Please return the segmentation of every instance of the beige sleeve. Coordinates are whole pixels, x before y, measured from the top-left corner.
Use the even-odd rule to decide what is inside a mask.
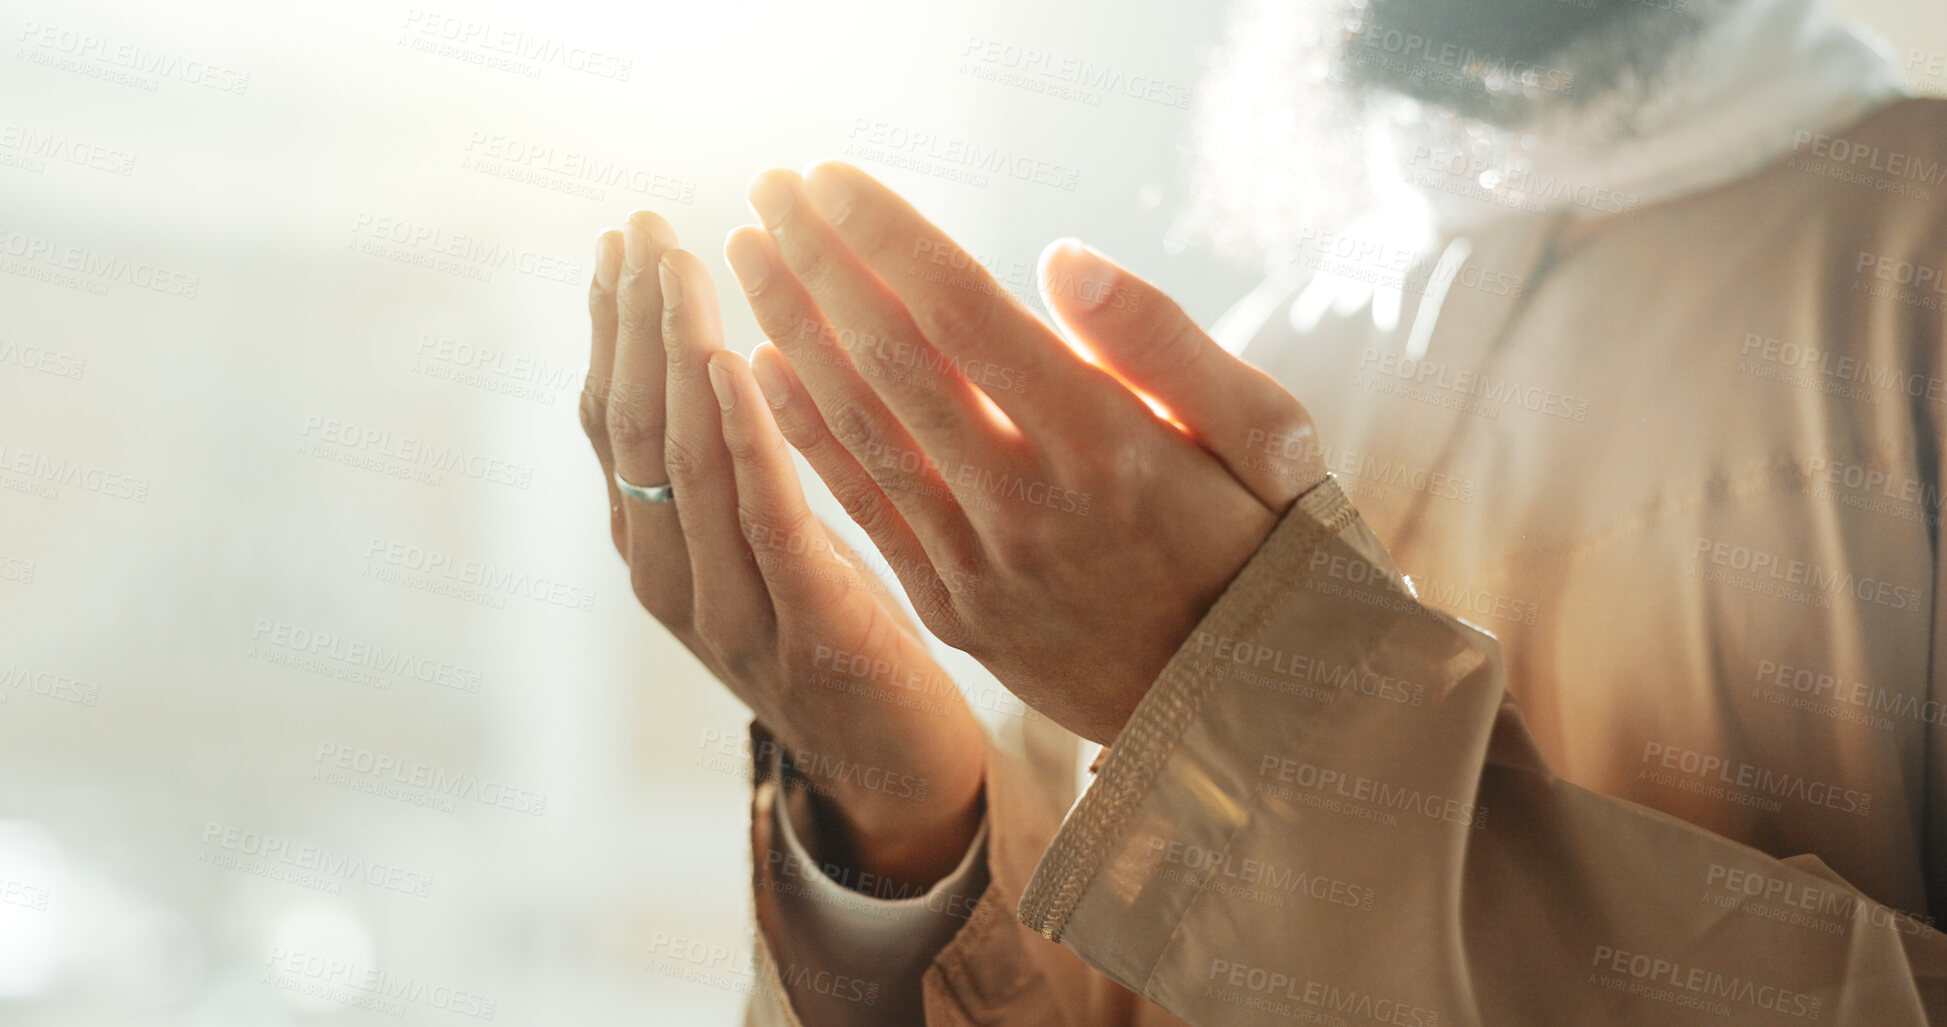
[[[987,880],[985,820],[956,869],[918,896],[881,897],[840,884],[847,871],[842,867],[822,867],[808,852],[793,821],[811,816],[811,810],[798,802],[776,803],[774,819],[773,894],[780,928],[792,934],[791,950],[818,954],[804,989],[817,996],[817,1017],[806,1015],[804,1021],[817,1027],[878,1027],[889,1023],[921,1023],[921,976],[971,913]],[[807,973],[779,967],[780,976],[794,980],[807,977]],[[860,981],[860,987],[838,987],[838,983]]]
[[[1052,843],[1018,906],[1021,920],[1109,977],[1194,1024],[1837,1024],[1882,1027],[1947,1021],[1947,938],[1861,895],[1810,855],[1783,861],[1640,806],[1584,790],[1552,775],[1506,695],[1499,647],[1493,637],[1422,605],[1333,481],[1299,501],[1160,676]],[[1833,915],[1822,926],[1755,912],[1737,898],[1753,889],[1784,904],[1815,905]]]
[[[747,1008],[747,1024],[757,1027],[862,1023],[949,1025],[1086,1025],[1090,1027],[1177,1027],[1181,1021],[1096,972],[1074,954],[1025,928],[1014,915],[1023,889],[1069,807],[1073,792],[1072,737],[1033,715],[1017,719],[988,752],[984,796],[987,812],[984,841],[971,880],[987,882],[968,909],[962,891],[952,905],[953,933],[923,959],[900,957],[868,969],[834,960],[831,935],[817,925],[828,910],[806,910],[790,870],[791,842],[780,835],[785,827],[804,824],[800,817],[779,817],[778,805],[789,802],[793,789],[780,787],[778,766],[758,764],[752,811],[752,857],[758,979]],[[921,1010],[916,1019],[910,1008],[892,1009],[881,996],[910,995],[917,986]],[[933,947],[939,936],[930,934],[918,941]],[[753,725],[753,736],[763,742],[762,729]]]

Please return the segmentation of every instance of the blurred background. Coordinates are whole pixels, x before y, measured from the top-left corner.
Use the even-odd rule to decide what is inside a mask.
[[[1206,322],[1253,284],[1252,268],[1170,243],[1185,184],[1194,91],[1224,28],[1222,4],[999,1],[952,5],[873,3],[412,4],[1,3],[0,34],[0,1025],[198,1024],[735,1023],[751,985],[743,710],[636,605],[607,537],[604,488],[574,413],[587,358],[585,290],[596,235],[641,206],[661,211],[717,272],[730,344],[747,352],[759,337],[718,255],[755,171],[847,158],[903,191],[1025,297],[1041,246],[1077,234],[1162,284]],[[1947,93],[1947,20],[1930,0],[1838,0],[1890,41],[1917,92]],[[1052,183],[979,170],[947,155],[993,150],[1053,167]],[[975,665],[946,656],[966,688],[994,687]]]

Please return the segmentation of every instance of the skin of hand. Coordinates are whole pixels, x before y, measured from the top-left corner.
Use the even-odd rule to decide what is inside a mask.
[[[715,285],[697,257],[680,249],[667,220],[641,210],[599,239],[589,297],[593,348],[579,413],[608,485],[611,535],[640,602],[750,708],[804,771],[819,818],[818,858],[903,883],[929,885],[954,869],[979,827],[985,744],[978,722],[883,584],[808,510],[791,456],[742,357],[723,348]],[[674,503],[652,503],[623,495],[612,480],[617,473],[635,485],[673,484]]]
[[[1077,242],[1055,243],[1041,259],[1041,288],[1068,341],[1022,306],[972,257],[885,186],[850,165],[825,162],[805,174],[770,170],[752,181],[749,200],[762,225],[733,231],[725,250],[760,326],[792,366],[764,362],[757,374],[783,431],[892,563],[924,624],[944,641],[975,656],[1028,705],[1085,738],[1111,743],[1159,673],[1294,501],[1327,476],[1310,417],[1286,389],[1219,347],[1159,290]]]

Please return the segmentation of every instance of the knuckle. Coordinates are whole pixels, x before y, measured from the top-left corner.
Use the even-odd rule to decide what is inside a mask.
[[[605,424],[611,446],[616,450],[632,449],[661,441],[663,434],[663,425],[652,422],[636,405],[616,402],[613,397],[607,407]]]
[[[698,605],[691,617],[691,632],[698,644],[730,680],[725,683],[750,684],[759,677],[759,657],[752,644],[749,631],[743,629],[735,617],[706,603]]]
[[[745,465],[760,464],[788,458],[788,450],[782,438],[769,432],[758,434],[746,431],[732,431],[727,424],[724,436],[725,449],[734,462]]]
[[[988,547],[995,564],[1017,571],[1041,567],[1049,552],[1048,532],[1040,518],[1030,516],[1011,520],[988,539]]]
[[[861,402],[847,402],[840,405],[827,419],[828,428],[832,436],[841,445],[854,454],[864,453],[874,442],[879,434],[875,418]]]
[[[598,395],[593,391],[591,382],[581,393],[578,405],[578,414],[581,427],[585,435],[592,440],[597,440],[607,437],[607,398]]]
[[[797,243],[787,248],[789,268],[792,274],[804,288],[815,294],[831,283],[836,270],[836,263],[828,247],[806,237],[800,231],[799,238],[790,241]],[[788,238],[796,226],[786,224],[785,231]]]
[[[746,501],[740,496],[737,509],[740,532],[755,553],[780,549],[802,549],[808,547],[812,537],[808,529],[812,519],[806,508],[784,509],[773,505]]]
[[[649,286],[653,280],[642,274],[625,271],[613,298],[615,317],[619,330],[625,335],[636,337],[659,324],[662,312],[661,304],[656,291]]]
[[[957,649],[967,650],[974,640],[961,613],[952,603],[951,599],[942,593],[929,593],[913,598],[914,611],[921,623],[943,643]]]
[[[846,515],[856,523],[863,525],[865,521],[879,516],[881,501],[878,490],[865,481],[851,480],[831,489],[832,493]]]
[[[632,565],[630,572],[631,589],[640,605],[668,629],[680,635],[693,628],[687,607],[687,597],[674,595],[666,582],[661,582],[653,575]]]
[[[701,461],[697,453],[681,440],[673,435],[665,434],[662,438],[664,467],[671,481],[680,485],[693,485],[701,469]],[[688,489],[678,487],[679,495]]]
[[[924,334],[944,351],[953,352],[958,348],[950,342],[941,345],[941,340],[951,340],[963,346],[968,342],[977,342],[991,336],[995,327],[996,311],[992,302],[971,302],[962,300],[934,304],[926,310]]]
[[[1141,361],[1146,373],[1159,376],[1186,373],[1203,360],[1215,347],[1191,320],[1179,310],[1173,309],[1153,316],[1146,321],[1140,337],[1142,342],[1133,350],[1134,359]]]
[[[793,304],[777,298],[752,300],[751,307],[755,319],[762,334],[781,347],[816,342],[822,335],[822,322],[799,309]]]

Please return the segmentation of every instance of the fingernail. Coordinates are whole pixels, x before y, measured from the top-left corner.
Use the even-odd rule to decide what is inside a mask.
[[[680,277],[673,269],[667,257],[659,263],[658,272],[661,286],[664,310],[672,312],[682,304],[682,285]]]
[[[770,171],[761,174],[750,184],[748,198],[753,210],[767,229],[775,229],[789,212],[792,205],[791,191],[784,177],[785,173],[777,171]]]
[[[759,249],[757,240],[746,236],[741,231],[732,235],[725,248],[725,256],[741,286],[747,294],[757,295],[766,281],[768,272],[767,263]]]
[[[755,377],[761,391],[769,405],[774,409],[781,409],[787,404],[790,393],[789,386],[782,372],[771,359],[759,360],[754,359],[752,364]]]
[[[1050,245],[1043,263],[1042,278],[1050,293],[1059,293],[1079,312],[1090,312],[1102,306],[1110,297],[1120,276],[1119,270],[1103,255],[1070,236]],[[1059,260],[1062,270],[1052,274],[1048,264],[1055,260]]]
[[[712,360],[707,364],[708,374],[722,411],[728,412],[735,406],[736,398],[735,384],[729,369],[716,360]]]
[[[829,224],[837,226],[843,223],[853,206],[853,192],[841,173],[828,169],[814,168],[806,179],[806,190],[814,206]]]
[[[627,266],[631,271],[641,271],[645,265],[650,254],[650,241],[647,234],[632,221],[625,224],[623,233],[624,241],[624,259]]]
[[[605,291],[613,288],[618,277],[619,265],[615,244],[606,231],[598,237],[595,264],[595,278],[597,286]]]

